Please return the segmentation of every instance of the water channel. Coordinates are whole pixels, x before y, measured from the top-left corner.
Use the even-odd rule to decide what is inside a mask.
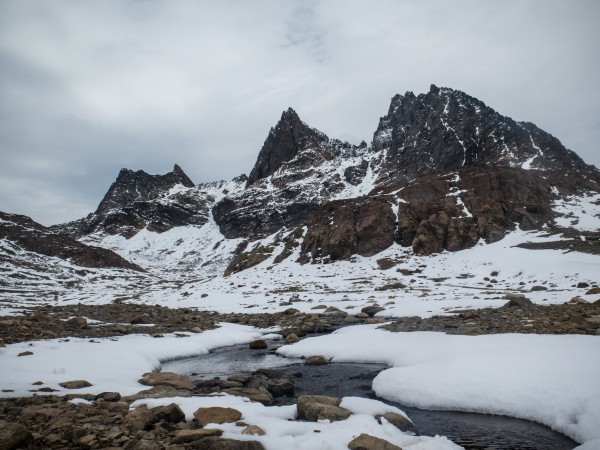
[[[265,350],[250,350],[247,344],[217,349],[206,355],[182,359],[167,361],[162,364],[162,370],[186,374],[197,380],[206,380],[218,377],[224,379],[234,375],[248,375],[261,368],[274,368],[295,382],[295,395],[312,394],[320,394],[340,397],[349,396],[376,398],[371,389],[372,379],[388,366],[381,364],[349,363],[334,363],[322,366],[304,366],[302,360],[282,357],[275,354],[276,348],[282,344],[277,341],[269,341],[269,348]],[[449,411],[424,410],[390,402],[377,398],[406,412],[422,435],[443,435],[469,450],[571,450],[578,444],[565,436],[537,423],[505,416]],[[292,404],[296,402],[295,398],[275,398],[275,405]]]

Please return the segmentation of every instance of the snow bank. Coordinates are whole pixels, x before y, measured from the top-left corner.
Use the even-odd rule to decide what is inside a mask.
[[[355,326],[339,330],[331,335],[306,339],[296,344],[280,348],[278,352],[287,356],[304,356],[322,354],[336,361],[376,362],[389,364],[392,368],[383,371],[373,380],[373,387],[377,395],[389,400],[426,409],[448,409],[507,415],[539,422],[567,435],[581,443],[600,438],[600,338],[593,336],[567,335],[534,335],[510,334],[475,336],[459,336],[433,332],[393,333],[370,326]]]
[[[75,392],[98,393],[109,391],[119,392],[123,395],[130,395],[146,388],[137,382],[143,373],[159,368],[161,360],[204,354],[215,348],[250,342],[268,331],[245,326],[225,323],[219,328],[201,333],[187,333],[190,337],[178,337],[174,335],[166,335],[162,338],[153,338],[148,335],[129,335],[116,338],[108,338],[91,340],[78,338],[60,339],[13,344],[0,349],[0,389],[13,390],[14,392],[0,392],[0,396],[20,396],[31,395],[32,383],[43,380],[44,386],[59,389],[58,395]],[[79,379],[88,380],[94,386],[81,390],[64,390],[58,383]],[[31,351],[34,355],[18,357],[18,353]]]
[[[144,404],[150,407],[166,405],[176,403],[181,407],[188,419],[192,419],[194,411],[201,407],[219,406],[235,408],[242,413],[242,422],[259,426],[267,433],[263,436],[250,436],[240,434],[245,427],[237,427],[234,423],[224,424],[211,424],[206,427],[224,430],[223,437],[241,440],[259,440],[267,450],[287,449],[292,450],[303,450],[308,448],[318,450],[347,450],[347,444],[361,433],[365,433],[385,439],[409,450],[452,450],[461,448],[444,437],[428,437],[414,436],[400,432],[396,427],[384,421],[380,425],[371,414],[390,411],[403,413],[399,410],[377,401],[353,397],[344,397],[341,405],[353,411],[352,415],[344,421],[331,422],[325,421],[317,422],[293,421],[296,417],[296,405],[266,407],[259,403],[254,403],[243,398],[226,395],[206,397],[149,399],[139,400],[132,404],[132,408]]]

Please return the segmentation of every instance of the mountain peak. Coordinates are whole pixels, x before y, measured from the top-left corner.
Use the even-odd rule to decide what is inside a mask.
[[[269,176],[279,169],[281,165],[291,160],[300,152],[308,148],[315,147],[320,143],[328,140],[327,136],[317,130],[310,127],[301,121],[295,110],[290,107],[282,113],[281,118],[275,126],[271,130],[260,151],[254,167],[250,173],[246,186],[249,187],[257,181]]]
[[[167,191],[176,185],[180,184],[189,188],[195,185],[179,165],[175,164],[173,170],[164,175],[152,175],[142,170],[135,171],[125,168],[121,169],[115,181],[110,187],[108,191],[98,207],[96,214],[103,214],[115,208],[119,208],[136,201],[146,201],[157,197],[162,193]]]
[[[373,150],[385,151],[387,168],[386,173],[394,173],[409,177],[424,173],[457,169],[467,166],[491,165],[501,167],[513,167],[540,170],[588,170],[588,166],[574,153],[564,148],[558,140],[533,125],[527,125],[501,115],[479,100],[459,91],[432,84],[428,93],[416,96],[410,91],[403,96],[397,95],[392,98],[388,114],[381,118],[373,139]]]
[[[178,179],[179,183],[186,187],[194,187],[195,185],[185,172],[184,172],[178,164],[175,164],[174,167],[173,171],[170,173],[173,174]],[[170,174],[168,174],[164,176],[168,176]]]

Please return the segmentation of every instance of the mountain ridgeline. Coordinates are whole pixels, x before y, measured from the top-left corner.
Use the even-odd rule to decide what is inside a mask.
[[[571,193],[600,190],[600,176],[598,170],[564,147],[559,140],[532,124],[504,117],[482,102],[459,91],[431,86],[429,92],[417,96],[410,92],[393,97],[387,114],[381,118],[370,144],[355,145],[331,138],[304,123],[292,108],[284,111],[278,123],[271,129],[248,177],[243,175],[231,181],[195,185],[178,165],[167,175],[155,175],[123,169],[94,213],[78,221],[52,227],[52,231],[79,239],[101,241],[103,236],[120,235],[128,239],[145,229],[159,234],[181,226],[217,226],[222,239],[239,239],[236,251],[230,255],[226,274],[241,270],[273,257],[274,264],[294,255],[298,262],[331,261],[348,258],[354,255],[372,256],[393,245],[411,246],[416,254],[426,255],[446,250],[457,251],[471,247],[482,240],[495,243],[516,227],[531,229],[554,226],[553,201]]]

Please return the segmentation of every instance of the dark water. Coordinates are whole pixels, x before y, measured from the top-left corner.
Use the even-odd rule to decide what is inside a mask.
[[[274,354],[275,350],[281,343],[269,342],[269,350],[250,350],[247,344],[217,349],[207,355],[164,362],[161,370],[188,374],[193,379],[210,379],[215,377],[226,378],[233,375],[247,375],[260,368],[277,368],[286,378],[294,379],[296,395],[309,394],[320,394],[343,397],[352,396],[376,398],[371,390],[372,380],[382,370],[388,367],[380,364],[348,363],[335,363],[323,366],[304,366],[301,360],[281,357]],[[486,449],[527,450],[570,450],[577,446],[576,442],[542,425],[529,421],[502,416],[449,411],[428,411],[378,399],[401,409],[406,412],[422,435],[443,435],[467,449],[480,450]],[[276,398],[276,404],[295,404],[295,398]]]

